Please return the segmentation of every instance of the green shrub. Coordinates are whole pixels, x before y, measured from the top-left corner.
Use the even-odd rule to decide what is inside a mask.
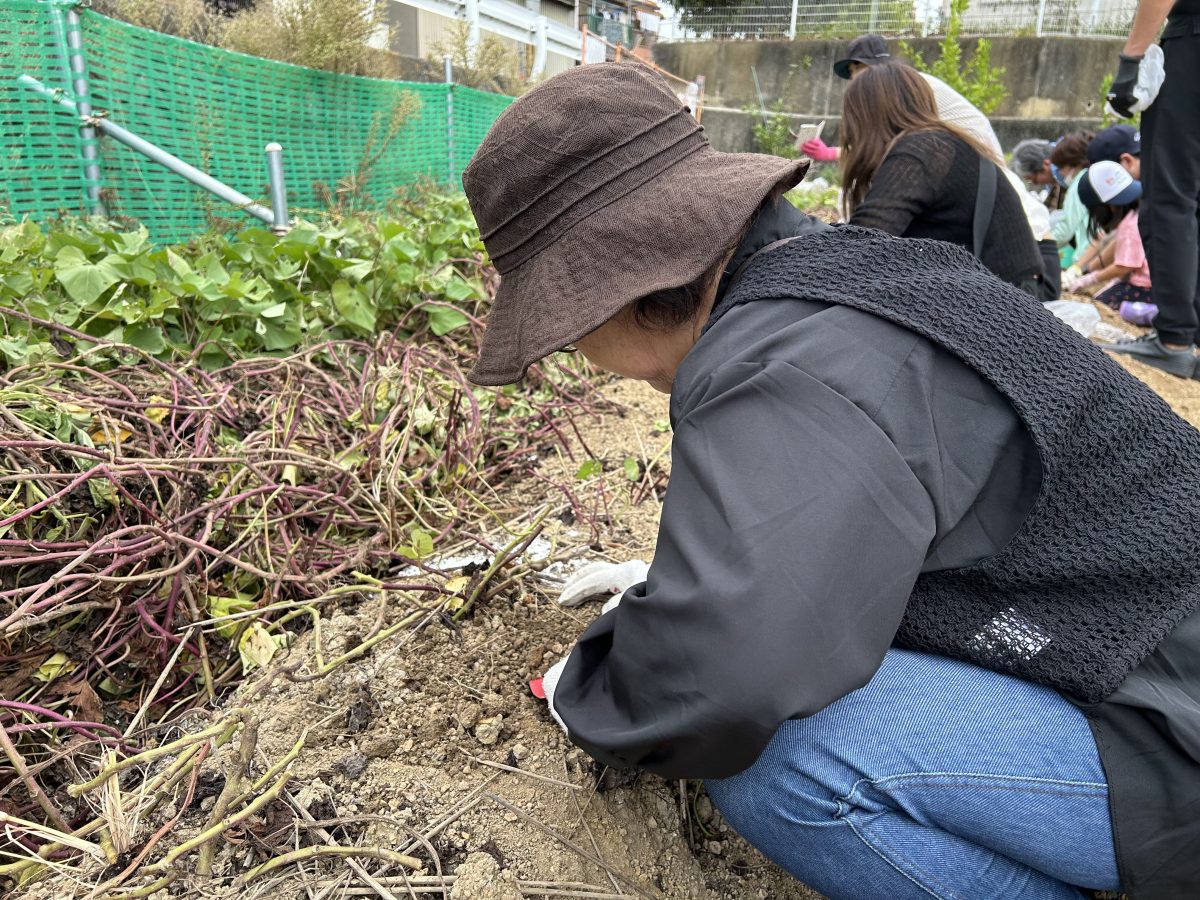
[[[950,15],[946,33],[940,45],[939,59],[928,65],[921,55],[905,42],[900,42],[901,54],[908,57],[917,69],[937,77],[959,93],[986,115],[998,108],[1009,95],[1004,80],[1006,69],[990,65],[990,40],[977,39],[974,53],[969,60],[964,60],[960,41],[962,17],[969,6],[970,0],[951,0]]]
[[[385,3],[368,0],[290,0],[274,3],[263,0],[257,6],[234,16],[223,32],[220,43],[227,49],[328,71],[377,77],[395,77],[394,61],[388,55],[370,47],[368,42],[384,28]]]
[[[795,139],[792,133],[792,120],[784,111],[783,100],[774,103],[764,121],[758,109],[747,107],[744,111],[755,116],[752,132],[756,148],[761,153],[792,159],[796,158],[800,155],[795,146]]]

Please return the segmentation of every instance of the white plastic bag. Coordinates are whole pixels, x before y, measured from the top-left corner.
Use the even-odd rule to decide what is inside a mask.
[[[1101,322],[1099,311],[1090,303],[1065,300],[1058,300],[1045,303],[1044,307],[1082,336],[1086,338],[1092,336]]]

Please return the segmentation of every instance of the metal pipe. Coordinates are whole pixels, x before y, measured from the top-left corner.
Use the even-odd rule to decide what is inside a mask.
[[[1036,22],[1035,33],[1037,37],[1041,37],[1043,34],[1044,22],[1047,4],[1046,0],[1039,0],[1038,10]]]
[[[453,67],[450,55],[446,55],[443,59],[444,65],[444,78],[447,86],[446,97],[448,170],[448,181],[453,186],[455,182],[454,122],[453,111],[454,94]]]
[[[788,36],[790,40],[795,40],[797,27],[798,7],[798,0],[792,0],[789,29]]]
[[[480,27],[480,15],[479,0],[465,0],[464,9],[467,22],[467,64],[472,67],[476,66],[481,38]]]
[[[534,41],[535,51],[530,76],[537,79],[544,74],[547,61],[549,20],[544,16],[537,16],[534,27]]]
[[[282,146],[275,141],[266,145],[265,151],[267,160],[268,176],[273,217],[272,230],[278,234],[285,234],[290,227],[282,161]]]
[[[135,134],[107,119],[94,116],[85,121],[116,140],[252,216],[270,225],[274,223],[274,216],[271,210],[257,203],[250,198]],[[77,105],[61,91],[49,88],[35,78],[23,74],[17,79],[23,86],[58,104],[75,115],[79,116]]]
[[[84,61],[80,19],[76,10],[70,7],[66,12],[65,36],[61,34],[62,22],[58,15],[55,16],[56,31],[59,37],[65,37],[65,61],[67,65],[67,76],[73,92],[79,116],[89,118],[92,112],[86,66]],[[84,166],[85,192],[93,215],[101,216],[105,214],[100,188],[101,174],[96,132],[92,126],[85,124],[80,127],[80,145]]]

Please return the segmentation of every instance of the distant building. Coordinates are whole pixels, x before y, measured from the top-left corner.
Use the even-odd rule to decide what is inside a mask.
[[[663,16],[661,9],[655,0],[632,0],[625,2],[618,0],[585,0],[587,7],[586,24],[590,33],[597,35],[612,45],[619,45],[640,55],[649,55],[649,50],[657,40]],[[610,47],[608,57],[612,58],[614,54]]]
[[[534,21],[545,16],[552,32],[544,70],[544,75],[552,75],[573,67],[580,55],[581,38],[576,31],[577,5],[563,0],[523,0],[519,3],[508,0],[488,0],[487,5],[481,5],[480,32],[498,37],[515,53],[522,77],[534,70],[536,49],[531,35]],[[464,5],[460,0],[389,0],[388,23],[391,29],[391,49],[404,56],[425,60],[435,55],[439,46],[445,46],[454,37],[456,23],[463,21]]]

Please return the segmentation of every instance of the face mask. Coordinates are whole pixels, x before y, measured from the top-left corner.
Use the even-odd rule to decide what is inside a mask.
[[[1065,189],[1069,187],[1069,183],[1055,164],[1051,163],[1050,169],[1052,176],[1057,184],[1061,187]]]

